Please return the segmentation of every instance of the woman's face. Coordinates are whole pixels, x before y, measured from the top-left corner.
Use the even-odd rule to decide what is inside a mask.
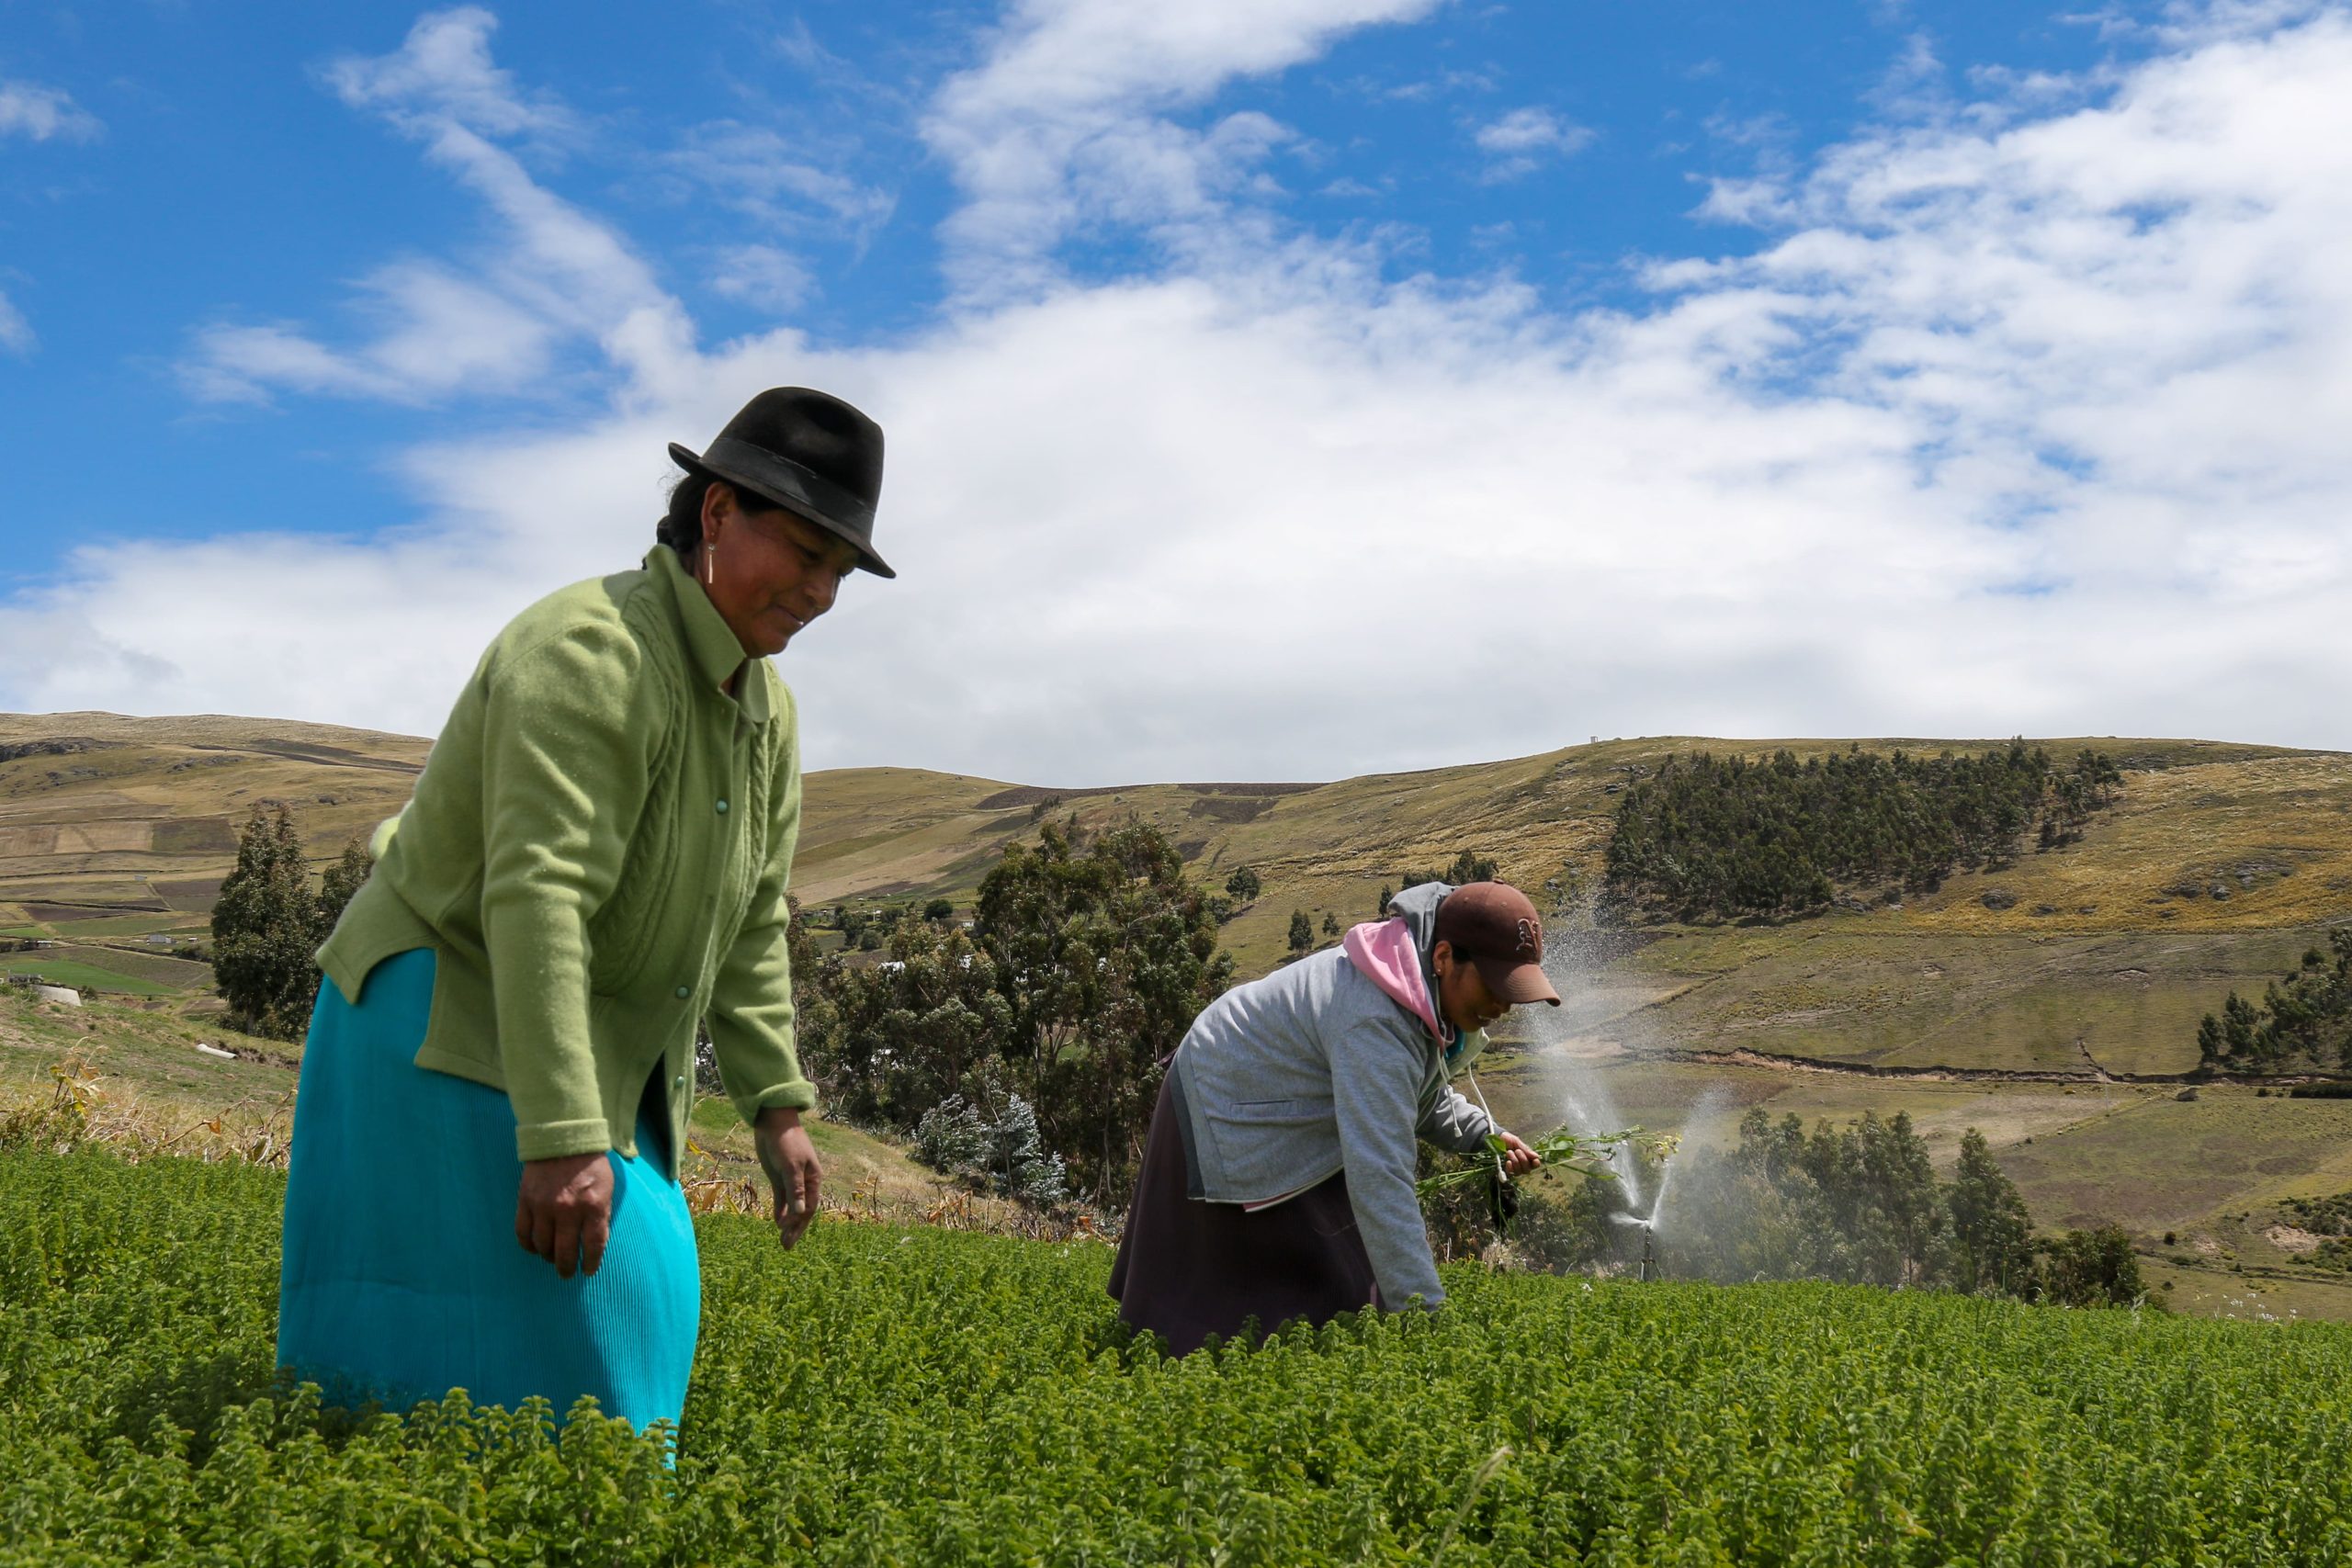
[[[1492,995],[1475,964],[1453,953],[1450,942],[1439,942],[1432,952],[1432,965],[1438,976],[1439,1005],[1446,1019],[1456,1030],[1467,1032],[1485,1030],[1509,1011],[1511,1004]]]
[[[745,512],[729,486],[713,484],[703,506],[704,544],[693,570],[749,657],[766,657],[780,652],[797,634],[832,606],[841,580],[858,563],[856,548],[830,531],[784,511]]]

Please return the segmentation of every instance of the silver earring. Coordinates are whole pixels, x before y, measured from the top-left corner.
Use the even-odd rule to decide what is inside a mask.
[[[716,540],[706,540],[703,551],[703,577],[707,588],[714,585],[714,569]]]

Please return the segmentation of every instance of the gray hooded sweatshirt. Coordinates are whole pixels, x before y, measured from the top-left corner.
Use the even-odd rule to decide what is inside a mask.
[[[1378,1282],[1382,1305],[1397,1310],[1417,1295],[1426,1306],[1443,1301],[1415,1190],[1417,1135],[1452,1153],[1475,1153],[1498,1128],[1489,1116],[1448,1087],[1449,1076],[1466,1067],[1485,1044],[1483,1032],[1469,1035],[1453,1059],[1420,1016],[1391,995],[1339,947],[1319,952],[1221,996],[1196,1018],[1171,1063],[1187,1121],[1195,1199],[1253,1205],[1297,1193],[1344,1169],[1352,1211]],[[1427,883],[1396,897],[1389,912],[1409,931],[1432,1011],[1438,988],[1429,963],[1437,909],[1452,886]]]

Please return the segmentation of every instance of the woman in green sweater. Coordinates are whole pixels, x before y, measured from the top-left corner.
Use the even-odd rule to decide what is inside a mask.
[[[277,1359],[337,1396],[404,1404],[462,1386],[478,1404],[547,1398],[560,1416],[582,1395],[640,1427],[679,1419],[698,1324],[699,1268],[676,1167],[692,1106],[696,1023],[707,1024],[728,1099],[754,1131],[782,1244],[792,1247],[817,1210],[821,1172],[801,1117],[815,1102],[795,1055],[785,897],[798,824],[800,773],[794,700],[767,662],[828,609],[851,570],[894,575],[872,547],[884,446],[879,427],[844,401],[800,388],[757,396],[701,454],[669,448],[686,471],[641,568],[564,588],[525,611],[492,644],[461,693],[404,812],[377,832],[377,865],[318,956],[325,976],[304,1055],[287,1202]]]

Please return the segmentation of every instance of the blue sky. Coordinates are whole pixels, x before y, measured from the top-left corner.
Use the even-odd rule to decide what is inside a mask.
[[[760,386],[805,380],[853,395],[893,434],[881,536],[908,581],[861,590],[787,658],[818,766],[892,762],[1069,783],[1166,776],[1315,776],[1531,750],[1594,734],[2192,733],[2319,745],[2352,743],[2324,693],[2347,674],[2344,338],[2352,28],[2336,5],[2117,6],[2093,15],[2021,5],[1486,5],[1413,0],[1206,0],[1181,10],[1080,0],[953,6],[854,4],[485,8],[0,4],[0,425],[11,475],[0,603],[0,706],[237,710],[430,732],[481,642],[537,592],[636,558],[659,504],[664,439],[697,444]]]

